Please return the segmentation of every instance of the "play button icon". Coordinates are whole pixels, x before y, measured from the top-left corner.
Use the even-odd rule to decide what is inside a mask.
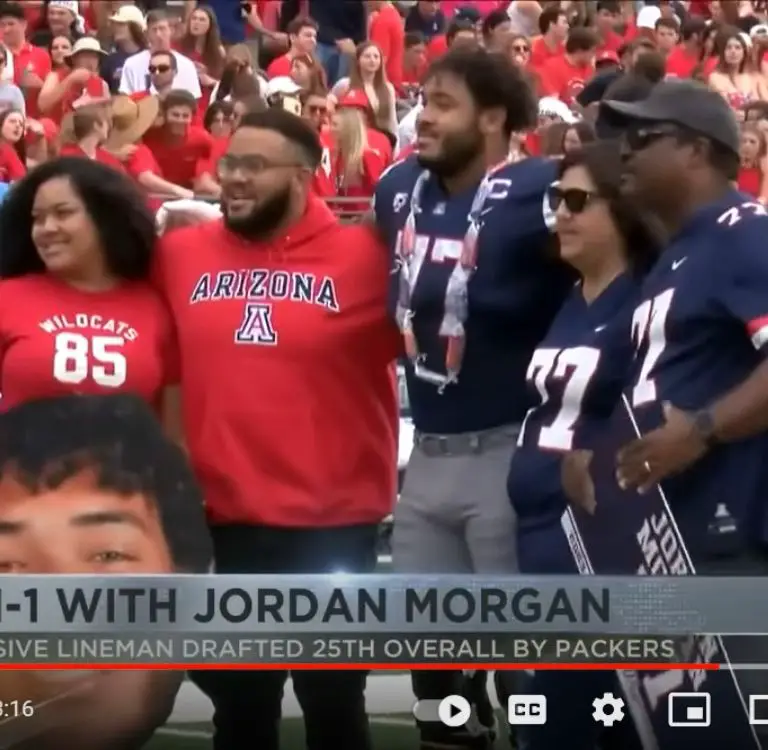
[[[456,728],[464,726],[471,719],[471,706],[468,700],[459,695],[451,695],[443,699],[438,706],[438,716],[441,723],[450,728]]]

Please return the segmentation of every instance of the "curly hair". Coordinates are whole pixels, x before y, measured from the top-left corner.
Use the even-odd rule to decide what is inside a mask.
[[[527,74],[515,65],[502,53],[488,51],[482,48],[474,47],[452,49],[432,63],[426,75],[425,80],[441,74],[449,74],[463,81],[468,89],[477,109],[503,108],[506,114],[505,123],[505,135],[510,136],[513,132],[527,130],[535,125],[537,118],[537,99]]]
[[[63,157],[39,165],[13,186],[0,208],[0,278],[11,278],[44,271],[45,267],[32,240],[32,210],[38,189],[52,179],[66,178],[83,203],[96,228],[109,271],[117,277],[126,280],[142,280],[148,278],[156,243],[156,229],[154,216],[148,206],[145,196],[131,178],[102,163],[79,157]]]
[[[174,565],[180,572],[203,573],[208,572],[212,556],[212,545],[205,518],[203,498],[183,451],[165,436],[151,408],[138,397],[127,395],[90,396],[70,395],[38,400],[13,407],[0,416],[0,479],[10,475],[33,495],[48,490],[54,490],[68,480],[88,471],[94,472],[98,489],[124,496],[140,494],[155,505]]]

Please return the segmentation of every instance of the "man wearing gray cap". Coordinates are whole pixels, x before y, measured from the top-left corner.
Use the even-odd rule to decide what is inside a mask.
[[[660,482],[689,557],[688,572],[706,575],[768,575],[768,501],[765,490],[768,439],[768,210],[732,187],[739,165],[739,125],[722,96],[691,81],[670,81],[657,84],[645,100],[633,102],[606,101],[601,104],[623,128],[624,191],[657,216],[668,234],[669,244],[643,283],[643,302],[636,309],[632,325],[639,365],[626,393],[643,437],[621,448],[616,459],[619,486],[650,491]],[[738,732],[739,726],[750,733],[738,747],[759,746],[746,719],[743,703],[728,673],[706,673],[702,681],[680,671],[680,685],[664,688],[712,693],[712,715]],[[768,662],[768,639],[725,638],[727,654],[733,661]],[[737,672],[741,694],[768,693],[768,672]],[[689,734],[664,727],[664,742],[680,739],[679,747],[689,747]],[[695,653],[690,661],[725,661],[726,654]],[[697,748],[723,747],[727,733],[713,743],[699,734]],[[718,730],[714,722],[705,735],[713,741]]]

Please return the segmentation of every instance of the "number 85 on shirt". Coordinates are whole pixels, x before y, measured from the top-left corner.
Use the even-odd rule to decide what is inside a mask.
[[[70,385],[78,385],[90,378],[96,385],[106,388],[119,388],[125,383],[127,376],[127,362],[123,352],[124,340],[121,336],[95,336],[89,337],[79,333],[63,332],[56,335],[53,362],[53,378],[59,382]]]

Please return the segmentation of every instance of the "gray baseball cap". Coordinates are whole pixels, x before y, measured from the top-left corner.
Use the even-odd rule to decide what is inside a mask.
[[[640,101],[628,102],[609,100],[604,101],[600,104],[613,114],[612,120],[624,126],[637,123],[671,123],[701,135],[737,154],[740,146],[740,129],[734,114],[724,97],[701,83],[685,80],[662,81],[654,86],[648,97]]]

